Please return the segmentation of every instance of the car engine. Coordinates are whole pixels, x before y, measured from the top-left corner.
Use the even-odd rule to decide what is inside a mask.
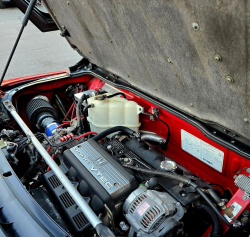
[[[217,189],[201,179],[163,153],[167,148],[170,137],[170,131],[168,125],[163,121],[158,120],[168,127],[168,132],[164,138],[152,132],[139,129],[141,123],[139,115],[144,114],[144,108],[134,101],[128,99],[125,94],[117,90],[111,91],[104,87],[97,90],[90,90],[84,85],[77,84],[66,87],[65,94],[73,103],[67,112],[61,100],[57,95],[54,102],[44,95],[37,95],[30,99],[26,107],[26,115],[35,137],[51,156],[60,169],[98,218],[117,236],[145,236],[152,237],[193,236],[192,228],[200,222],[201,234],[212,222],[202,223],[196,212],[201,212],[201,205],[206,205],[200,200],[201,195],[195,188],[210,190],[213,198],[223,202]],[[20,131],[4,128],[1,133],[2,150],[23,184],[32,193],[35,200],[45,208],[56,223],[68,231],[69,235],[80,236],[95,236],[96,232],[89,221],[89,217],[84,214],[79,206],[55,172],[41,155],[29,138]],[[218,227],[216,231],[213,236],[218,236],[222,228]],[[42,197],[46,197],[49,201],[47,207]],[[155,108],[154,112],[157,119],[159,111]],[[218,218],[212,221],[218,226]]]

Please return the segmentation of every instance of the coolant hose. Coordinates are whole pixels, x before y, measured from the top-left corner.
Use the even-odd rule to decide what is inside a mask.
[[[219,217],[232,231],[239,233],[241,233],[241,232],[233,227],[221,213],[213,203],[201,189],[194,183],[189,179],[180,175],[163,171],[154,170],[150,170],[136,167],[125,164],[122,165],[125,167],[139,172],[157,175],[179,181],[185,184],[187,184],[196,189],[196,190],[203,198],[208,204],[211,208]],[[98,135],[94,137],[95,139]]]
[[[160,176],[168,178],[182,182],[182,183],[191,185],[192,184],[191,180],[183,176],[168,172],[165,171],[151,170],[137,167],[125,164],[123,164],[124,167],[140,172],[148,174],[151,174]],[[93,139],[97,137],[98,135],[93,138]],[[194,184],[196,188],[197,185]]]
[[[93,107],[93,104],[92,104],[85,106],[83,110],[84,122],[84,130],[85,134],[87,132],[89,132],[89,127],[87,121],[87,111],[88,109]]]
[[[210,218],[212,222],[212,228],[211,237],[221,237],[222,230],[221,225],[221,224],[220,220],[216,214],[211,208],[210,206],[205,203],[202,203],[202,202],[198,200],[199,201],[194,202],[194,207],[197,209],[207,213]]]
[[[204,199],[209,205],[213,210],[226,225],[233,231],[238,233],[242,233],[241,232],[233,227],[221,213],[219,209],[217,209],[217,208],[213,203],[201,189],[197,187],[196,190]]]
[[[133,130],[123,126],[115,126],[117,127],[113,127],[106,130],[100,133],[94,137],[92,139],[96,141],[98,141],[103,138],[113,133],[121,131],[122,132],[126,134],[127,135],[133,135],[137,133]]]
[[[212,189],[206,189],[206,191],[205,192],[209,194],[215,202],[218,206],[221,202],[222,204],[222,201],[216,192]]]
[[[84,98],[85,100],[86,95],[84,93],[79,100],[76,108],[77,121],[78,133],[81,134],[82,134],[83,130],[82,132],[82,123],[81,112],[81,108]]]

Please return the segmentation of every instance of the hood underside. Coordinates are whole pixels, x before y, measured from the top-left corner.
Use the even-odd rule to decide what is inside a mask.
[[[70,44],[76,47],[93,63],[125,80],[132,85],[164,102],[204,121],[217,124],[229,129],[240,135],[250,139],[249,128],[250,109],[249,60],[249,32],[250,19],[249,2],[237,0],[233,1],[202,1],[194,0],[186,1],[126,0],[112,0],[108,1],[90,0],[72,0],[66,1],[56,0],[44,0],[49,11],[61,30],[65,27],[70,35],[67,39]]]

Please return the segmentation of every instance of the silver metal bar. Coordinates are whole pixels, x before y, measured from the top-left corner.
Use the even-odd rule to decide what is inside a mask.
[[[22,119],[17,113],[15,108],[11,102],[7,100],[3,102],[3,103],[7,109],[11,114],[27,136],[36,148],[38,152],[39,152],[46,162],[54,172],[55,174],[59,179],[81,210],[90,223],[94,228],[99,224],[102,223],[101,221],[96,215],[90,207],[85,201],[76,189],[62,171],[48,153],[35,136]]]

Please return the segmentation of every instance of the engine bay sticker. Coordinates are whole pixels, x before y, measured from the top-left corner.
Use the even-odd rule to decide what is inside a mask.
[[[221,172],[223,168],[224,152],[205,142],[191,134],[181,129],[181,143],[182,149],[200,160],[218,171]]]
[[[233,209],[234,208],[232,212],[234,218],[235,217],[236,217],[238,213],[239,213],[242,208],[242,206],[236,202],[235,201],[232,205]],[[229,218],[225,213],[224,216],[228,221],[228,222],[232,222],[231,218]]]
[[[143,215],[143,213],[151,206],[146,202],[144,202],[139,208],[137,211],[137,214],[141,215],[139,216]]]

